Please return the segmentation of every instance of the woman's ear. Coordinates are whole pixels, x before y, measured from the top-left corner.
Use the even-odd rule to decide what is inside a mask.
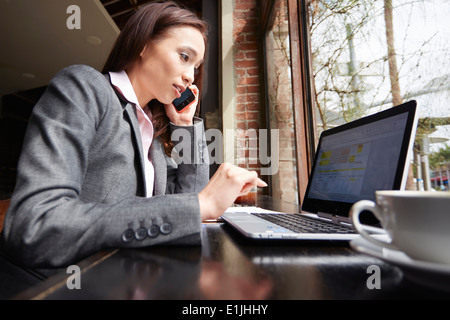
[[[140,57],[142,57],[145,53],[147,49],[147,44],[146,44],[140,54]]]

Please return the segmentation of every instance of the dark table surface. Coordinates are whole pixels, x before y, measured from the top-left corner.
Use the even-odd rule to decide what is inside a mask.
[[[269,242],[244,239],[241,235],[224,223],[204,223],[202,230],[202,246],[187,247],[165,246],[150,247],[142,249],[123,249],[100,253],[81,262],[80,289],[68,289],[67,278],[71,275],[65,273],[57,275],[18,295],[18,299],[176,299],[190,300],[201,299],[239,300],[264,299],[275,300],[308,299],[446,299],[450,297],[450,291],[441,290],[429,285],[419,284],[404,273],[401,268],[373,257],[357,252],[350,247],[348,242],[317,242],[291,241]],[[258,204],[268,209],[290,212],[297,212],[299,207],[287,203],[277,202],[263,196],[258,199]],[[379,269],[379,288],[369,288],[373,273],[371,266]]]

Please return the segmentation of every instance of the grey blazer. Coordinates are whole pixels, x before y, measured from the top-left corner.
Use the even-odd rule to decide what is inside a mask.
[[[34,109],[28,126],[18,167],[17,183],[4,224],[3,239],[7,252],[26,265],[33,267],[60,267],[72,264],[89,255],[106,248],[129,247],[142,247],[163,243],[200,244],[201,223],[197,193],[207,184],[209,177],[208,154],[204,137],[203,123],[197,118],[191,127],[177,127],[171,123],[171,130],[183,130],[183,136],[189,137],[190,152],[183,151],[183,157],[167,157],[159,140],[154,139],[150,152],[155,171],[154,197],[146,198],[141,139],[135,106],[129,103],[113,89],[108,77],[87,66],[76,65],[65,69],[57,74]]]

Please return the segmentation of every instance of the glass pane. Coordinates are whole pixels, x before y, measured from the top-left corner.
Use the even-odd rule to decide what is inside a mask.
[[[265,39],[266,53],[267,86],[268,102],[268,110],[271,130],[278,130],[279,160],[279,169],[277,173],[272,176],[273,197],[287,201],[298,203],[298,191],[296,163],[295,140],[293,110],[291,68],[291,61],[289,43],[289,25],[287,5],[287,0],[276,0],[272,12],[272,23],[267,30]]]
[[[317,127],[319,131],[371,114],[413,99],[418,102],[419,124],[415,146],[415,156],[407,189],[425,189],[448,190],[450,122],[449,104],[450,96],[450,22],[448,18],[450,13],[450,2],[445,0],[424,1],[376,0],[347,1],[343,0],[309,0],[309,9],[311,44],[315,93]]]

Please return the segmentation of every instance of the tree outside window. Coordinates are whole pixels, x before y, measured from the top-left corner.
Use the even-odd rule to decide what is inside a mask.
[[[315,103],[318,132],[400,104],[411,99],[417,100],[419,121],[414,151],[415,155],[407,188],[423,190],[448,190],[449,160],[445,155],[449,148],[450,130],[450,66],[448,62],[450,58],[450,0],[412,0],[408,1],[392,0],[309,0],[308,4]]]

